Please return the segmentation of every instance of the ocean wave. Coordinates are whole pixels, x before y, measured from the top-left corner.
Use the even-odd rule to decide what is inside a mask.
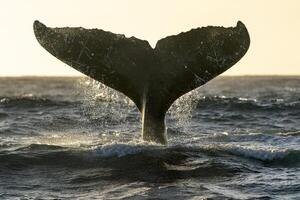
[[[106,163],[112,161],[119,164],[130,162],[137,162],[137,163],[146,161],[149,162],[166,162],[173,163],[180,162],[189,157],[187,149],[180,147],[169,147],[147,142],[137,141],[138,142],[120,143],[110,143],[88,147],[71,147],[43,144],[31,144],[16,149],[0,151],[0,165],[19,165],[23,166],[40,165],[62,165],[75,167],[84,164],[88,166],[91,165],[96,165],[98,166]]]
[[[259,144],[261,145],[270,144],[282,147],[282,148],[287,147],[291,147],[291,145],[296,146],[299,144],[300,140],[299,136],[300,136],[298,132],[288,132],[280,133],[282,132],[262,133],[233,133],[223,132],[221,133],[210,134],[205,137],[206,142],[207,141],[212,142],[233,143],[231,142],[238,143],[245,143],[243,142],[250,143],[248,142]]]
[[[252,98],[237,97],[215,96],[204,96],[200,97],[195,97],[190,103],[192,108],[201,109],[207,109],[214,108],[212,109],[233,110],[240,110],[271,111],[277,110],[294,109],[300,109],[300,100],[288,101],[290,100],[279,99],[259,100]],[[10,96],[12,97],[4,96],[0,96],[0,106],[7,108],[10,107],[21,107],[36,106],[40,107],[55,106],[60,106],[62,107],[70,105],[86,104],[86,101],[77,99],[77,100],[62,98],[56,96],[50,97],[43,97],[31,95],[23,95],[19,96]],[[120,102],[111,102],[111,100],[101,99],[96,98],[95,102],[90,105],[91,107],[96,106],[100,103],[112,103],[111,106],[113,106],[116,104],[127,105],[128,103],[124,104],[124,103],[121,99]]]
[[[18,96],[14,97],[0,97],[0,106],[7,108],[15,107],[19,108],[38,107],[44,107],[59,106],[63,107],[67,106],[71,104],[77,104],[80,102],[73,102],[60,100],[56,100],[48,98],[43,97],[29,96]]]
[[[125,165],[130,165],[134,168],[140,167],[146,165],[154,165],[160,163],[160,168],[168,168],[168,170],[189,170],[203,166],[208,162],[215,166],[215,159],[221,160],[219,164],[224,162],[224,160],[229,159],[233,156],[238,163],[239,157],[257,160],[265,163],[292,167],[299,166],[300,162],[300,151],[292,149],[265,148],[253,147],[248,147],[237,145],[219,145],[185,146],[163,146],[150,143],[140,142],[131,142],[129,143],[111,143],[89,147],[82,148],[78,147],[76,148],[64,147],[55,145],[33,144],[9,151],[0,151],[0,167],[28,167],[34,165],[61,166],[75,168],[84,166],[89,167],[101,166],[118,167]],[[234,162],[232,159],[228,162]]]
[[[270,161],[279,159],[283,159],[285,157],[289,154],[289,150],[283,149],[284,150],[266,149],[255,149],[247,147],[237,146],[232,146],[226,145],[224,149],[225,151],[231,153],[229,154],[239,155],[245,157],[252,158],[264,161]]]
[[[115,177],[125,176],[127,179],[137,175],[136,172],[147,173],[139,178],[144,177],[148,179],[152,179],[152,176],[147,177],[148,173],[153,173],[154,175],[158,175],[169,170],[174,170],[174,168],[170,169],[166,165],[177,165],[183,162],[187,157],[183,152],[163,151],[157,146],[137,144],[113,144],[101,145],[89,148],[71,148],[48,145],[33,144],[11,151],[0,151],[0,170],[16,170],[47,166],[48,169],[53,168],[90,169],[108,169],[116,174],[111,176],[110,178],[115,179]]]
[[[223,147],[222,147],[224,151],[229,153],[230,154],[258,160],[269,163],[271,163],[283,165],[291,165],[295,164],[297,167],[300,163],[300,150],[290,149],[266,148],[254,148],[238,146],[233,146],[227,145]]]
[[[285,136],[300,136],[300,131],[289,131],[287,132],[279,133],[280,135]]]
[[[65,148],[66,147],[55,145],[39,144],[30,144],[30,145],[23,147],[18,148],[17,151],[24,151],[22,152],[27,151],[27,152],[29,151],[33,152],[34,151],[45,151],[60,150]]]
[[[255,109],[256,111],[261,110],[265,110],[284,109],[300,109],[300,101],[285,101],[282,99],[275,99],[263,100],[259,100],[251,98],[236,97],[216,96],[205,96],[195,100],[196,102],[196,108],[201,109],[209,108],[213,107],[213,109],[222,108],[220,109],[231,110],[251,110]]]
[[[155,145],[138,143],[112,143],[110,144],[105,144],[99,147],[93,147],[92,150],[92,154],[99,156],[107,157],[111,157],[115,156],[117,157],[121,157],[125,156],[139,153],[147,151],[149,149],[156,147]]]

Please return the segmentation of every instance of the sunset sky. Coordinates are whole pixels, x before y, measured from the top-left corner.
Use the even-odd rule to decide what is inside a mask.
[[[74,0],[53,0],[49,1],[31,0],[5,0],[0,3],[0,39],[1,45],[0,76],[44,75],[69,76],[81,74],[52,56],[39,45],[34,36],[32,25],[34,20],[38,20],[51,27],[80,26],[87,28],[98,28],[116,33],[122,33],[128,37],[132,36],[148,40],[153,47],[160,38],[186,31],[198,27],[210,25],[235,26],[237,21],[241,20],[247,27],[251,38],[250,48],[245,57],[224,74],[226,75],[300,75],[300,1],[294,0],[281,1],[277,0],[249,0],[245,1],[233,0],[211,0],[207,1],[195,0],[153,0],[149,1],[143,0],[93,0],[78,1]]]

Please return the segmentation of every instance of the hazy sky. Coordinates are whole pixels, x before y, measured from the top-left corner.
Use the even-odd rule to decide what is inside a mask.
[[[38,19],[49,27],[80,26],[88,28],[98,28],[116,33],[124,33],[127,37],[132,36],[148,40],[153,47],[157,40],[168,35],[176,34],[197,27],[211,25],[234,26],[239,19],[247,26],[251,39],[250,49],[242,60],[224,74],[229,75],[261,75],[266,74],[289,75],[300,75],[300,0],[294,0],[213,0],[123,0],[79,0],[51,0],[47,1],[35,0],[2,0],[0,4],[0,41],[1,45],[0,76],[39,75],[80,75],[80,73],[56,59],[42,48],[35,39],[32,28],[33,20]]]

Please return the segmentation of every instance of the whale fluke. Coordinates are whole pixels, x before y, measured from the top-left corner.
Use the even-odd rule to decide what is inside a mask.
[[[204,84],[228,69],[241,59],[248,49],[250,44],[250,40],[248,32],[244,24],[239,21],[236,26],[227,28],[211,26],[193,29],[173,36],[169,36],[158,41],[154,49],[149,44],[146,40],[141,40],[137,38],[133,37],[128,38],[123,35],[109,32],[97,29],[71,28],[67,27],[63,28],[50,28],[35,20],[34,25],[34,32],[37,39],[42,46],[55,57],[86,75],[106,85],[123,93],[131,99],[136,105],[142,114],[143,124],[143,140],[152,141],[164,144],[167,142],[165,127],[165,114],[174,101],[184,94]]]

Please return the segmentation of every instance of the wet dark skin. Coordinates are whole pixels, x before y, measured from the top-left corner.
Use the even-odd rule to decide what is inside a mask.
[[[235,27],[230,27],[226,28],[213,26],[198,28],[159,40],[153,49],[147,41],[132,37],[128,38],[120,34],[116,34],[98,29],[71,28],[67,27],[61,28],[50,28],[36,20],[33,27],[35,35],[40,44],[50,53],[60,60],[86,75],[110,87],[123,93],[133,101],[141,113],[143,121],[142,135],[144,140],[163,144],[167,143],[165,123],[165,114],[175,100],[186,93],[204,84],[230,68],[242,58],[248,50],[250,43],[250,39],[249,34],[244,24],[239,21]]]

